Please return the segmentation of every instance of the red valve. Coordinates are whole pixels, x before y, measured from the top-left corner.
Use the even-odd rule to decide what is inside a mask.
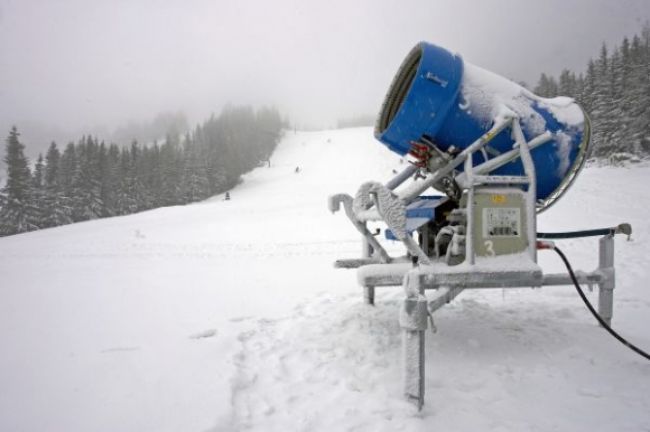
[[[415,141],[411,141],[411,146],[409,152],[410,156],[411,155],[418,160],[415,163],[415,165],[421,168],[426,167],[427,163],[431,156],[429,147],[425,144]]]
[[[555,243],[551,241],[539,240],[538,239],[536,243],[536,247],[538,250],[551,249],[555,249]]]

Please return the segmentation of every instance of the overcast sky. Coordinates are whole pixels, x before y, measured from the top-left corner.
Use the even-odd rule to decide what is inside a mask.
[[[581,72],[589,58],[596,56],[603,40],[611,45],[639,31],[650,16],[650,0],[424,0],[420,1],[348,0],[248,0],[0,0],[0,135],[5,135],[9,125],[39,122],[67,130],[75,130],[100,125],[112,128],[131,120],[149,120],[161,111],[184,110],[193,124],[220,110],[224,103],[276,104],[294,122],[305,125],[334,125],[337,118],[363,113],[375,113],[401,60],[418,40],[426,40],[461,53],[466,60],[504,75],[534,84],[542,71],[557,74],[564,66]]]

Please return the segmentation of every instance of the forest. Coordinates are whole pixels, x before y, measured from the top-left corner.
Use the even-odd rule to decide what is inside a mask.
[[[576,99],[589,115],[592,126],[593,157],[610,161],[623,155],[634,155],[642,158],[650,155],[650,26],[645,24],[640,35],[634,35],[631,39],[624,37],[620,45],[610,49],[603,43],[598,58],[589,61],[584,72],[578,74],[565,68],[557,78],[542,73],[534,92],[543,97],[568,96]]]
[[[53,141],[45,155],[40,155],[33,166],[25,155],[25,145],[21,142],[19,130],[13,126],[6,140],[6,151],[4,159],[7,169],[6,183],[0,193],[0,236],[9,235],[93,219],[130,214],[159,207],[188,204],[228,190],[238,183],[242,174],[269,160],[281,136],[283,125],[278,109],[227,106],[219,116],[213,116],[186,134],[179,136],[168,134],[161,142],[145,143],[132,142],[130,146],[119,146],[113,143],[107,144],[91,136],[81,137],[77,143],[69,143],[62,149]]]

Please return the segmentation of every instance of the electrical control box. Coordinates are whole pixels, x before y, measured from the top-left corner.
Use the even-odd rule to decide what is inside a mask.
[[[529,242],[527,232],[526,201],[525,192],[517,188],[479,188],[475,189],[472,209],[473,217],[473,224],[472,235],[475,256],[484,257],[505,255],[523,252],[527,249]]]

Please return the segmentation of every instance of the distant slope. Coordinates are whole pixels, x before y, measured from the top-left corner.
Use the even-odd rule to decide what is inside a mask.
[[[397,320],[401,288],[380,291],[376,308],[363,305],[354,272],[332,269],[334,258],[360,256],[358,235],[342,214],[330,215],[325,204],[329,193],[353,192],[365,180],[385,181],[400,167],[399,158],[373,139],[370,127],[335,131],[287,133],[271,160],[271,167],[261,167],[248,174],[226,202],[221,195],[193,205],[158,209],[134,215],[79,223],[0,239],[0,430],[130,431],[349,430],[642,430],[650,428],[649,366],[616,344],[589,317],[571,288],[471,291],[441,310],[437,318],[438,334],[428,333],[427,404],[421,416],[401,399],[399,330]],[[617,241],[618,286],[615,295],[614,326],[641,346],[650,346],[650,291],[646,290],[650,192],[645,186],[650,168],[586,170],[561,202],[540,218],[540,230],[556,230],[614,225],[625,220],[634,224],[633,242]],[[596,266],[596,240],[574,240],[562,245],[576,267],[588,270]],[[562,268],[555,256],[541,254],[542,266],[558,272]]]

